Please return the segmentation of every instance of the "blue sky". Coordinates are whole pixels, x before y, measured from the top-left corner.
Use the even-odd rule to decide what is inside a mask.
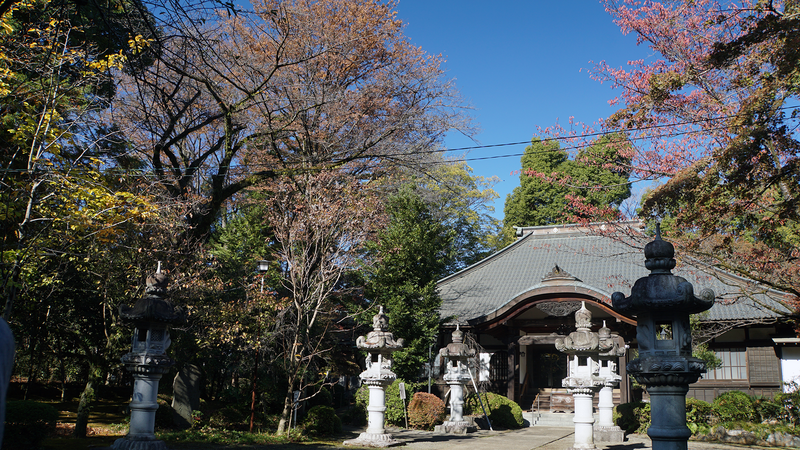
[[[449,135],[445,143],[451,149],[529,141],[537,133],[537,126],[548,127],[557,122],[566,127],[571,115],[576,121],[593,122],[614,112],[607,101],[615,96],[610,86],[591,79],[587,71],[595,62],[606,61],[613,66],[623,66],[630,60],[647,57],[649,49],[637,45],[634,35],[624,36],[598,1],[550,2],[531,0],[496,0],[492,2],[468,0],[399,0],[397,7],[398,18],[406,23],[405,34],[410,41],[430,54],[442,54],[446,60],[445,68],[449,77],[454,79],[461,94],[474,109],[471,113],[481,131],[476,137],[478,143],[457,134]],[[519,183],[519,176],[511,173],[520,169],[520,158],[526,145],[516,145],[469,150],[467,158],[476,175],[498,176],[501,180],[494,188],[501,195],[495,203],[495,216],[502,220],[504,199]]]

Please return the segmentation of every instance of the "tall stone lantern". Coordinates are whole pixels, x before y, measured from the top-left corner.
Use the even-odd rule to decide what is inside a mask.
[[[130,404],[131,414],[129,432],[124,438],[119,439],[112,445],[111,449],[136,450],[160,450],[168,448],[164,442],[156,439],[154,432],[158,387],[160,378],[175,362],[165,354],[171,342],[169,332],[170,326],[185,323],[187,314],[182,308],[176,307],[166,299],[168,278],[160,269],[160,262],[156,273],[147,277],[145,295],[131,307],[121,304],[119,308],[121,320],[134,323],[131,351],[124,355],[121,359],[127,370],[133,374],[134,382],[132,400]]]
[[[575,441],[572,449],[595,449],[593,433],[594,418],[593,413],[593,398],[595,393],[601,389],[605,381],[599,374],[599,361],[598,357],[600,341],[599,334],[591,331],[591,313],[582,302],[582,308],[575,312],[575,317],[577,330],[571,333],[567,337],[556,339],[555,345],[558,351],[568,354],[568,376],[562,382],[563,386],[573,395],[575,413],[573,420],[575,427]]]
[[[710,309],[714,300],[714,292],[704,288],[699,297],[695,296],[693,285],[680,276],[673,275],[671,271],[675,266],[673,245],[661,239],[660,231],[657,227],[656,238],[645,246],[645,265],[652,273],[635,281],[629,297],[616,291],[612,296],[613,307],[623,313],[637,316],[637,336],[639,357],[628,363],[627,369],[637,381],[645,386],[651,401],[651,425],[647,432],[652,441],[653,450],[686,450],[691,433],[685,422],[685,399],[689,384],[696,382],[705,369],[704,361],[691,356],[692,342],[689,315]]]
[[[384,424],[386,407],[385,396],[386,387],[396,379],[396,374],[391,371],[392,360],[390,354],[402,348],[403,343],[402,339],[395,340],[393,334],[388,331],[388,320],[381,305],[378,312],[373,318],[373,330],[365,336],[357,337],[356,346],[360,349],[366,350],[369,355],[366,361],[367,369],[360,374],[361,381],[369,387],[369,402],[367,407],[368,417],[368,426],[366,432],[361,433],[358,438],[343,442],[347,445],[377,447],[386,447],[403,444],[385,432]]]
[[[469,365],[469,359],[474,358],[476,351],[463,343],[463,335],[458,326],[452,334],[452,342],[439,351],[439,355],[447,360],[447,368],[443,379],[450,387],[450,404],[451,414],[449,420],[440,425],[436,426],[434,431],[442,433],[462,434],[476,431],[476,427],[470,425],[463,417],[464,393],[464,385],[470,380]]]
[[[600,442],[624,442],[624,431],[613,423],[613,389],[621,382],[621,377],[617,371],[617,362],[626,352],[626,347],[621,337],[612,333],[603,320],[603,325],[598,332],[599,336],[599,370],[598,374],[604,381],[603,385],[598,394],[599,398],[598,405],[599,414],[598,421],[595,425],[594,433],[595,441]]]

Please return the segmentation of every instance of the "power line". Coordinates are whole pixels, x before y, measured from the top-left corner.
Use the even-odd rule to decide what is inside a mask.
[[[631,133],[720,121],[746,115],[742,112],[718,117],[691,120],[687,121],[618,130],[600,131],[568,136],[557,136],[540,139],[543,142],[581,140],[619,134]],[[365,155],[362,159],[394,157],[476,150],[531,144],[531,140],[523,141],[452,148],[441,148],[429,150],[417,150],[385,155]],[[100,172],[111,175],[116,173],[127,174],[136,174],[133,176],[156,176],[153,168],[139,169],[113,167]],[[490,160],[524,156],[525,152],[507,154],[453,159],[464,162]],[[285,168],[276,170],[290,173],[300,173],[308,171],[329,170],[347,163],[343,161],[332,161],[328,167],[317,167],[305,169],[299,168]],[[727,129],[726,125],[711,128],[668,133],[658,138],[668,139],[689,134],[694,134]],[[227,166],[227,170],[252,169],[274,167],[274,164],[262,163],[249,163]],[[7,173],[27,173],[31,172],[56,173],[58,171],[39,168],[35,170],[2,168],[0,172]],[[543,150],[537,153],[577,149],[593,145],[589,142],[565,147]],[[654,138],[646,136],[631,138],[626,137],[619,142],[630,141],[650,140]],[[88,168],[73,165],[68,171],[89,172]],[[778,111],[793,109],[798,109],[797,105],[778,108]],[[171,173],[173,167],[169,167],[166,171]]]

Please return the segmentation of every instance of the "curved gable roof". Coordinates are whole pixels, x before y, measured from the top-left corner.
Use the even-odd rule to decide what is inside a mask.
[[[636,279],[650,274],[644,265],[643,247],[648,240],[641,233],[639,222],[629,222],[612,226],[600,225],[581,226],[569,225],[525,228],[526,234],[509,246],[479,262],[439,281],[437,287],[442,300],[439,316],[451,323],[484,322],[507,312],[522,300],[536,295],[546,286],[558,286],[576,289],[609,305],[611,293],[618,291],[628,295]],[[746,320],[775,318],[790,312],[764,293],[755,294],[756,301],[742,294],[744,282],[732,283],[729,276],[722,276],[716,271],[689,264],[684,257],[673,271],[693,284],[696,292],[708,287],[714,290],[718,300],[710,311],[704,315],[704,320]],[[556,281],[549,276],[556,266],[572,277]],[[769,304],[766,308],[758,304]]]

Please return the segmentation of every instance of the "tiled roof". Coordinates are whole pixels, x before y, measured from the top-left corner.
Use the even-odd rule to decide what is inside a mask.
[[[439,281],[437,286],[443,301],[440,310],[441,318],[456,318],[459,323],[486,316],[498,310],[520,295],[537,287],[549,272],[556,266],[579,280],[576,284],[591,288],[608,302],[612,293],[618,291],[628,295],[636,279],[650,274],[644,265],[643,247],[649,240],[640,234],[638,223],[625,223],[621,233],[619,227],[593,226],[587,227],[572,225],[524,228],[525,235],[508,247],[461,271]],[[711,288],[716,296],[716,302],[710,311],[702,314],[702,320],[727,321],[773,319],[790,312],[778,301],[780,294],[763,290],[756,292],[742,279],[701,265],[678,254],[676,267],[672,273],[681,276],[694,285],[695,295],[705,288]]]

